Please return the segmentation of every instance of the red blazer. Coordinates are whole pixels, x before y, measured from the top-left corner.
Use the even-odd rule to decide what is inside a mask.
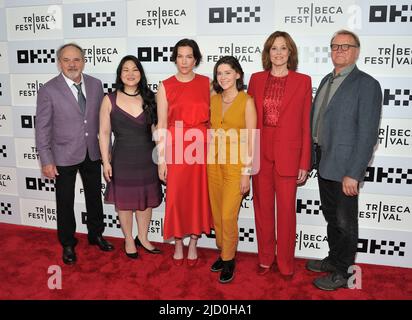
[[[288,77],[284,94],[279,112],[279,119],[275,131],[275,137],[274,141],[267,141],[270,139],[262,139],[262,131],[260,142],[260,156],[262,156],[264,148],[274,148],[276,171],[282,176],[297,176],[299,168],[309,171],[310,167],[311,153],[311,140],[310,115],[312,100],[312,95],[311,78],[307,75],[299,73],[293,71],[289,71]],[[248,93],[253,96],[257,112],[257,128],[262,130],[263,124],[263,104],[265,83],[269,75],[270,71],[263,71],[252,74],[248,88]]]

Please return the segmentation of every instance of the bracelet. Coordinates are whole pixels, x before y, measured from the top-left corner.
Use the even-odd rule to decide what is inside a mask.
[[[242,175],[251,175],[252,173],[252,167],[246,167],[242,168]]]

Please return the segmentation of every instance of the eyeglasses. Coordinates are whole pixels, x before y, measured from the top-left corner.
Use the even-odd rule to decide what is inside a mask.
[[[332,51],[338,51],[340,48],[342,51],[346,51],[349,50],[350,47],[358,48],[358,46],[349,44],[331,44],[330,47]]]

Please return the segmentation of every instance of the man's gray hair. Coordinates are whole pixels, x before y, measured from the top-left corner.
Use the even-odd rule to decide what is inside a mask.
[[[56,53],[57,59],[60,60],[62,52],[65,48],[70,47],[70,46],[76,48],[80,51],[82,57],[84,60],[85,55],[83,49],[77,44],[72,42],[63,45],[59,47]]]
[[[345,29],[338,30],[340,31],[335,32],[331,39],[331,45],[332,43],[334,38],[338,35],[347,35],[351,36],[354,40],[356,45],[359,47],[360,47],[360,41],[358,36],[353,32]]]

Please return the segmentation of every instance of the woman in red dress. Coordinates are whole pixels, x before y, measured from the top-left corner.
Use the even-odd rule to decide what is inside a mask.
[[[198,237],[203,233],[209,234],[212,223],[208,193],[206,160],[207,150],[207,131],[209,124],[210,87],[208,78],[194,73],[193,69],[199,65],[202,57],[197,43],[190,39],[182,39],[174,47],[171,60],[175,63],[178,70],[177,74],[161,82],[157,95],[158,111],[158,132],[165,133],[159,135],[160,139],[158,146],[159,158],[159,177],[166,185],[166,209],[164,227],[164,239],[175,238],[175,251],[172,259],[176,265],[182,265],[184,257],[182,239],[186,236],[190,236],[187,260],[189,266],[194,266],[197,262],[198,258],[196,246]]]

